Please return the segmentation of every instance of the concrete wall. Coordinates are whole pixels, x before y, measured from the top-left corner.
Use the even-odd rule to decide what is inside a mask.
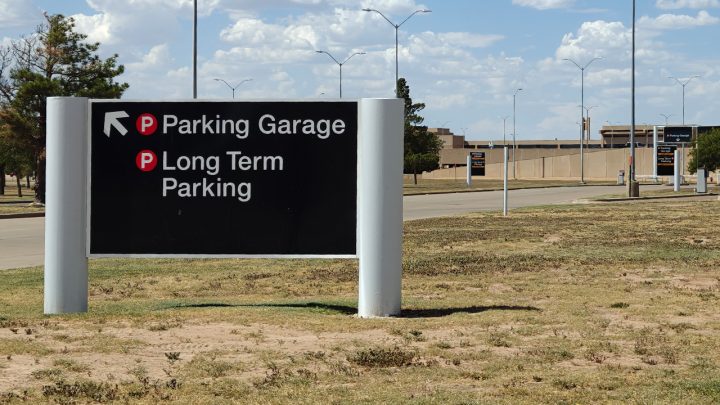
[[[570,150],[558,149],[556,150],[543,150],[542,154],[551,154],[552,156],[537,157],[540,152],[535,150],[519,151],[515,169],[517,178],[528,179],[580,179],[580,156],[577,150]],[[616,180],[619,170],[628,171],[630,149],[595,149],[585,152],[585,165],[584,176],[586,180],[600,180],[609,181]],[[653,148],[636,148],[636,174],[637,178],[652,177]],[[486,152],[486,178],[502,178],[502,149],[493,149]],[[423,173],[423,179],[464,179],[466,174],[465,167],[461,166],[456,168],[441,169],[428,173]],[[689,160],[689,148],[685,148],[685,163]],[[510,159],[509,175],[512,179],[512,159]],[[662,181],[668,181],[670,177],[664,177]]]

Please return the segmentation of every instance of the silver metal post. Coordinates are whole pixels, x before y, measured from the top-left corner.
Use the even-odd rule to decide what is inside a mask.
[[[87,150],[88,98],[50,97],[47,101],[47,176],[45,234],[44,303],[44,313],[49,314],[88,312],[88,263],[86,255],[86,234]]]
[[[472,156],[468,155],[466,157],[466,183],[467,187],[471,187],[472,183],[472,170],[471,166],[472,162],[471,157]]]
[[[653,126],[653,181],[657,183],[657,176],[658,176],[657,172],[658,170],[657,163],[658,155],[657,157],[658,151],[658,128],[657,126]]]
[[[503,153],[504,158],[503,169],[503,215],[506,216],[508,215],[508,147],[505,145]]]
[[[674,191],[679,193],[680,189],[681,182],[680,165],[681,167],[680,160],[680,151],[677,149],[675,149],[674,154]]]
[[[402,236],[403,199],[402,194],[403,172],[402,155],[403,157],[404,103],[403,99],[393,98],[391,99],[361,99],[359,103],[358,139],[359,145],[359,171],[360,177],[358,194],[359,210],[358,222],[359,260],[359,288],[358,317],[381,317],[401,314]]]
[[[399,90],[397,86],[398,86],[399,76],[399,57],[398,53],[399,49],[399,42],[398,35],[399,25],[395,25],[395,63],[395,74],[395,79],[396,97],[399,97],[398,92]]]
[[[194,9],[193,20],[193,56],[192,60],[193,70],[193,99],[197,99],[197,0],[194,0],[193,11]]]
[[[630,158],[628,182],[629,197],[635,197],[634,192],[635,170],[635,86],[635,54],[636,46],[635,42],[636,24],[636,1],[633,0],[632,7],[632,47],[631,80],[631,110],[630,147]]]

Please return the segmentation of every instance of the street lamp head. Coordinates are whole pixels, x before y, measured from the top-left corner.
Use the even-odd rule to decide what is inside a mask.
[[[423,9],[419,11],[423,13],[429,13],[433,11],[431,10],[427,9]]]
[[[362,11],[369,12],[374,11],[373,9],[367,8],[363,8]]]

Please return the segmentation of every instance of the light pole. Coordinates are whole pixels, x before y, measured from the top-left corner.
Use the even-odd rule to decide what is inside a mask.
[[[513,157],[512,161],[513,165],[513,179],[516,179],[516,152],[517,148],[516,143],[516,96],[519,91],[522,91],[522,88],[519,88],[514,91],[513,98]]]
[[[370,12],[376,12],[395,28],[395,60],[396,64],[395,75],[395,79],[396,97],[398,97],[398,90],[397,85],[399,78],[398,55],[398,30],[400,26],[401,26],[416,14],[421,13],[429,13],[432,11],[428,9],[421,9],[415,11],[406,18],[401,23],[397,24],[394,23],[389,19],[381,12],[375,9],[365,8],[361,11]]]
[[[595,108],[599,107],[596,105],[588,107],[584,107],[586,114],[587,130],[587,134],[586,139],[588,147],[589,149],[589,142],[591,139],[590,115],[590,111],[594,108]]]
[[[677,78],[672,76],[668,77],[669,78],[674,80],[679,84],[682,86],[682,125],[685,125],[685,88],[686,86],[692,79],[701,77],[698,75],[693,75],[688,78],[684,81],[682,81]]]
[[[631,114],[630,139],[630,160],[628,178],[628,197],[639,197],[639,185],[636,193],[635,170],[635,140],[636,100],[635,88],[636,86],[636,0],[633,0],[632,5],[632,29],[631,64]]]
[[[216,81],[221,82],[228,86],[232,91],[232,98],[235,99],[235,90],[241,85],[246,82],[252,81],[253,79],[252,78],[246,79],[243,80],[233,87],[225,80],[218,78],[213,79]]]
[[[584,116],[584,71],[588,68],[590,64],[597,60],[602,59],[602,57],[595,57],[588,62],[582,66],[573,60],[569,58],[564,58],[563,60],[571,62],[579,68],[581,72],[581,106],[580,104],[581,112],[581,121],[580,128],[581,126],[580,145],[580,175],[581,177],[580,182],[584,184],[584,151],[583,147],[584,129],[582,124]]]
[[[666,114],[660,113],[659,115],[665,118],[665,126],[669,125],[668,124],[668,121],[669,117],[673,116],[671,115],[673,114]]]
[[[347,57],[343,62],[339,62],[336,58],[327,51],[317,50],[316,53],[325,54],[329,56],[339,67],[339,98],[342,98],[342,66],[354,56],[357,55],[365,55],[365,52],[356,52]]]
[[[193,75],[193,99],[197,99],[197,0],[194,0],[193,5],[193,53],[192,57]]]
[[[610,146],[611,150],[613,148],[614,138],[614,128],[612,128],[613,124],[608,120],[604,121],[611,127],[610,132],[611,130],[611,141]]]
[[[503,122],[503,146],[506,146],[506,120],[510,117],[508,116],[504,116],[503,118],[502,116]]]

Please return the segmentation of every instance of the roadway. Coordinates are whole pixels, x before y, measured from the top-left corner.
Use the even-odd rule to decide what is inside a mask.
[[[0,270],[43,265],[44,255],[44,218],[0,219]],[[410,220],[434,217],[458,215],[478,211],[500,211],[502,207],[502,191],[422,195],[404,197],[404,220]],[[511,190],[509,194],[509,208],[571,203],[577,200],[608,194],[622,194],[626,189],[622,186],[585,186]],[[654,188],[664,186],[643,186],[643,190]]]

